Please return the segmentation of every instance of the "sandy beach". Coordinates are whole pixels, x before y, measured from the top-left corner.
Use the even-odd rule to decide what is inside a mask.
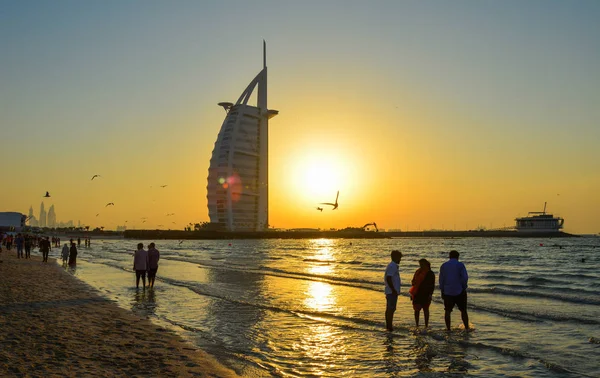
[[[0,376],[63,377],[103,376],[108,377],[134,376],[155,377],[230,377],[237,376],[233,371],[221,365],[211,356],[187,343],[173,332],[155,325],[147,319],[143,319],[100,296],[92,289],[71,275],[50,258],[50,263],[43,263],[40,256],[32,256],[30,260],[16,259],[16,251],[8,251],[4,248],[0,254],[0,365]]]

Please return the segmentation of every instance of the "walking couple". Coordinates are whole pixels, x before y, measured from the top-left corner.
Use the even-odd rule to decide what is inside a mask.
[[[160,257],[160,253],[155,247],[155,243],[150,243],[148,246],[148,250],[144,250],[144,246],[143,243],[138,243],[137,248],[134,254],[134,263],[133,268],[136,273],[136,288],[139,288],[139,284],[140,278],[142,278],[143,284],[143,288],[146,288],[146,272],[148,275],[148,287],[153,288],[158,267],[158,262]]]
[[[459,308],[465,329],[469,329],[469,322],[467,310],[467,291],[468,275],[464,264],[458,261],[459,255],[458,251],[452,250],[449,254],[449,260],[440,266],[439,285],[444,303],[446,328],[450,331],[451,321],[451,313],[455,305]],[[414,316],[417,328],[419,324],[420,311],[423,309],[426,328],[429,324],[429,309],[435,287],[435,275],[431,269],[429,261],[422,258],[419,262],[420,267],[415,273],[412,280],[412,286],[409,291],[413,304]],[[386,300],[386,309],[385,316],[387,329],[393,331],[393,316],[397,306],[397,302],[401,284],[399,272],[399,264],[403,253],[394,249],[391,253],[391,261],[387,267],[384,276]]]

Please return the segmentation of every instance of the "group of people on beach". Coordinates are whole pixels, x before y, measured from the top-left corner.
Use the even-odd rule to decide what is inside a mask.
[[[453,250],[449,252],[449,260],[441,265],[439,275],[439,286],[444,304],[445,315],[444,317],[447,330],[451,328],[451,313],[456,305],[460,311],[465,330],[469,330],[469,322],[467,310],[467,293],[468,275],[465,265],[458,261],[459,251]],[[414,274],[409,291],[413,307],[416,326],[419,326],[420,311],[423,310],[424,314],[425,327],[429,326],[429,309],[435,288],[435,275],[431,269],[431,263],[425,259],[419,259],[419,267]],[[392,250],[391,255],[391,261],[386,268],[384,276],[386,300],[386,308],[385,317],[387,330],[393,331],[393,318],[396,308],[401,285],[399,266],[403,254],[398,250]]]
[[[146,273],[148,276],[148,287],[153,288],[158,267],[158,262],[160,258],[160,253],[155,247],[155,243],[151,242],[148,246],[148,250],[145,250],[143,243],[138,243],[137,249],[134,253],[133,269],[136,274],[136,288],[139,288],[139,284],[140,278],[142,278],[144,290],[146,287]]]
[[[8,251],[12,250],[12,246],[16,247],[17,258],[31,259],[31,250],[37,248],[42,255],[42,262],[48,262],[49,254],[53,247],[60,247],[60,238],[56,237],[43,236],[24,233],[12,234],[4,234],[0,233],[0,253],[3,245]],[[77,250],[77,246],[81,244],[81,238],[77,238],[77,243],[74,239],[70,239],[69,244],[65,243],[62,249],[61,255],[63,260],[63,264],[67,264],[71,266],[76,265]],[[86,237],[84,241],[86,247],[90,247],[91,243],[90,238]]]

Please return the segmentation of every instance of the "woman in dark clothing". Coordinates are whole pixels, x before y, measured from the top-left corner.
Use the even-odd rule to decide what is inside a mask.
[[[435,275],[432,271],[429,262],[425,259],[421,259],[419,262],[420,268],[415,273],[412,282],[412,286],[409,291],[413,303],[414,315],[417,328],[419,325],[420,310],[423,309],[425,323],[425,327],[428,327],[429,317],[429,307],[431,303],[432,297],[435,287]]]
[[[77,253],[77,248],[74,242],[71,243],[69,258],[68,265],[75,265],[78,251]]]

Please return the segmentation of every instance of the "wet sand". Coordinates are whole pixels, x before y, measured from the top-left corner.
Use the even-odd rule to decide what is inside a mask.
[[[148,320],[140,317],[99,296],[95,291],[68,273],[51,258],[48,263],[43,263],[39,255],[27,260],[17,259],[15,250],[8,252],[4,247],[0,256],[0,349],[0,376],[17,376],[46,377],[50,376],[73,377],[101,376],[110,377],[130,376],[151,377],[230,377],[237,376],[233,371],[221,365],[211,356],[187,343],[173,332],[155,325]]]

